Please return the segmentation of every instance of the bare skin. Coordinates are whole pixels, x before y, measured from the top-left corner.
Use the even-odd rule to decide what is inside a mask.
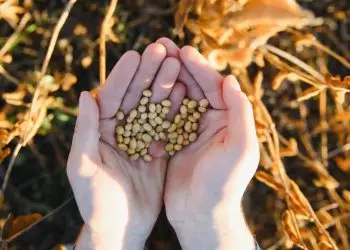
[[[79,106],[80,110],[67,167],[68,176],[82,216],[86,224],[77,242],[76,249],[143,249],[144,244],[154,225],[164,201],[168,218],[175,230],[184,249],[253,249],[253,239],[246,226],[240,210],[241,198],[257,167],[259,155],[251,106],[233,76],[223,77],[208,66],[204,58],[193,48],[188,46],[179,50],[171,40],[164,38],[148,46],[142,56],[133,51],[126,52],[115,66],[95,100],[87,91],[81,94]],[[163,149],[161,143],[153,143],[151,147],[152,161],[148,163],[142,160],[130,161],[125,154],[115,147],[115,112],[119,109],[126,113],[136,106],[143,90],[151,87],[153,92],[152,101],[158,101],[169,98],[173,103],[169,118],[177,112],[185,95],[197,100],[205,97],[209,100],[211,108],[202,119],[198,140],[170,159]],[[207,236],[200,242],[195,242],[201,234]]]

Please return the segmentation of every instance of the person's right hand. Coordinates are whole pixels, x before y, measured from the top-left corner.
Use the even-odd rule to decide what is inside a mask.
[[[192,47],[186,46],[179,50],[173,42],[165,37],[157,41],[165,46],[169,56],[178,57],[183,65],[178,78],[186,87],[186,92],[189,97],[198,101],[202,98],[207,98],[210,104],[210,108],[201,119],[200,127],[198,132],[199,136],[197,140],[176,154],[169,162],[165,190],[165,203],[167,217],[177,233],[181,246],[185,249],[255,249],[254,241],[245,223],[241,210],[241,201],[243,194],[255,172],[259,161],[259,148],[254,123],[252,107],[246,95],[241,91],[238,83],[233,76],[223,77],[207,64],[209,63]]]

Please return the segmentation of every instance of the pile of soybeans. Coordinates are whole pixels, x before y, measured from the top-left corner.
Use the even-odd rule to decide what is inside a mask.
[[[179,114],[178,112],[170,122],[167,118],[172,104],[170,100],[164,100],[159,103],[151,103],[150,99],[153,93],[149,90],[145,90],[138,106],[131,111],[127,116],[121,111],[117,111],[116,116],[119,125],[116,126],[116,135],[117,147],[122,150],[127,152],[130,159],[134,161],[141,158],[146,161],[151,161],[152,157],[149,153],[149,149],[153,141],[162,141],[166,142],[165,149],[172,157],[176,152],[181,150],[186,146],[193,142],[197,139],[197,132],[202,114],[206,112],[209,103],[207,99],[203,99],[197,102],[188,98],[183,99]]]

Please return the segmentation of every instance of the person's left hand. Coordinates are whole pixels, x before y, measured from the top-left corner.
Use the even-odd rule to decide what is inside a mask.
[[[97,97],[97,103],[88,92],[83,92],[80,97],[79,112],[71,150],[68,161],[67,168],[68,176],[81,214],[85,223],[85,226],[77,243],[76,249],[142,249],[147,238],[155,223],[163,204],[163,190],[166,168],[167,156],[161,144],[157,142],[152,143],[150,150],[153,159],[150,163],[140,159],[136,161],[130,161],[125,152],[116,148],[115,129],[117,122],[115,116],[116,110],[122,110],[126,115],[138,104],[143,90],[151,88],[153,95],[150,101],[157,102],[169,98],[173,104],[172,108],[179,107],[185,94],[185,89],[183,85],[176,82],[180,69],[180,62],[174,58],[166,58],[166,51],[163,45],[157,44],[150,44],[141,56],[136,51],[130,51],[124,54],[113,69]]]

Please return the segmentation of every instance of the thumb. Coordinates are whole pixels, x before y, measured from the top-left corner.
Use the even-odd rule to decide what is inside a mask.
[[[81,93],[79,100],[79,112],[76,123],[75,130],[73,137],[71,149],[68,160],[67,168],[68,176],[72,175],[76,176],[76,175],[88,177],[92,175],[96,170],[97,166],[96,162],[100,162],[100,157],[98,148],[99,146],[99,112],[97,104],[93,97],[87,92],[85,91]]]
[[[254,118],[252,106],[247,97],[241,90],[238,82],[234,76],[230,75],[224,79],[223,84],[223,96],[224,102],[226,106],[228,114],[228,128],[227,135],[225,139],[225,145],[229,149],[237,150],[237,148],[244,150],[257,145],[258,144],[255,128]]]

